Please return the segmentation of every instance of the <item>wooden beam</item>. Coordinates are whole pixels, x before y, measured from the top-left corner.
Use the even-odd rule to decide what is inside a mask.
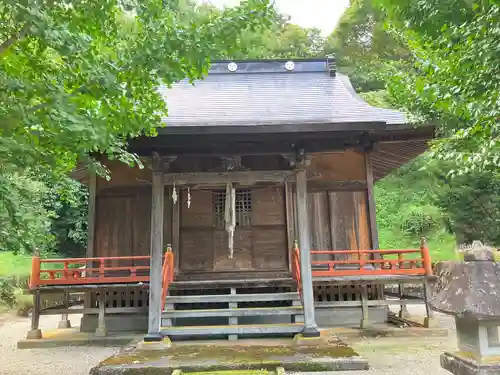
[[[371,152],[367,151],[365,154],[365,163],[367,186],[368,208],[369,224],[371,236],[371,243],[373,249],[379,249],[379,243],[378,230],[376,220],[376,205],[374,197],[374,190],[373,192],[374,183],[373,172],[371,160]]]
[[[367,191],[367,185],[366,181],[361,180],[343,181],[319,180],[308,180],[308,192],[325,191]]]
[[[165,174],[164,179],[163,177],[164,184],[171,185],[175,184],[178,185],[203,184],[207,185],[216,184],[225,184],[229,181],[236,184],[247,185],[251,185],[260,182],[284,182],[293,177],[295,173],[293,171],[280,170],[276,171],[250,171],[228,172],[213,172],[191,173],[173,173]]]

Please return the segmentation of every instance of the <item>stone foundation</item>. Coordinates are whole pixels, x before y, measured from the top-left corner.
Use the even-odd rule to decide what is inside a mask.
[[[359,327],[362,319],[362,313],[361,308],[349,307],[337,307],[333,308],[331,307],[326,308],[316,307],[316,322],[319,327]],[[382,324],[387,322],[388,318],[388,311],[387,307],[370,307],[368,312],[369,324]]]
[[[441,367],[449,371],[455,375],[500,375],[500,359],[493,364],[480,364],[473,360],[468,358],[463,357],[457,354],[449,353],[445,353],[440,356]]]
[[[129,314],[131,315],[117,314],[105,315],[105,324],[107,332],[147,332],[148,326],[148,319],[147,315]],[[87,314],[82,317],[80,327],[80,332],[96,332],[98,321],[98,316],[95,314]]]

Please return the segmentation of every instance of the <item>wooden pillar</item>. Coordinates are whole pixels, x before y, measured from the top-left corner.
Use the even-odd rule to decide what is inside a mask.
[[[71,328],[71,324],[69,318],[69,314],[65,313],[63,313],[60,321],[58,324],[58,328],[62,329],[65,328]],[[66,292],[63,295],[63,300],[65,309],[69,309],[69,294],[70,293]]]
[[[371,241],[371,248],[375,250],[379,248],[379,238],[377,225],[376,218],[376,204],[374,196],[374,181],[372,163],[371,159],[372,147],[366,148],[364,153],[365,159],[366,180],[367,188],[368,210],[369,225]],[[377,298],[382,299],[384,295],[384,284],[382,284],[377,287]],[[381,259],[381,256],[379,254],[375,254],[371,259]]]
[[[305,167],[297,171],[297,180],[296,187],[298,228],[299,240],[302,287],[302,297],[304,312],[304,328],[303,335],[306,337],[318,337],[320,334],[315,319],[315,312],[311,264],[310,247],[310,239],[308,213],[307,198],[307,177]]]
[[[41,300],[40,289],[37,288],[34,292],[33,297],[33,305],[31,321],[31,328],[28,332],[26,338],[29,339],[42,339],[42,333],[39,327],[39,322],[41,306]]]
[[[377,226],[376,219],[376,205],[374,197],[374,190],[373,192],[374,183],[373,172],[371,158],[371,151],[366,149],[365,154],[365,163],[367,186],[368,207],[368,211],[369,223],[371,239],[372,249],[379,249],[379,239]]]
[[[296,236],[295,235],[295,227],[293,197],[293,193],[291,184],[285,181],[285,192],[286,214],[287,236],[288,260],[290,273],[292,270],[292,258],[291,253],[293,250]]]
[[[97,181],[97,176],[95,170],[88,170],[89,175],[88,188],[89,192],[88,199],[87,227],[87,242],[86,257],[90,258],[95,256],[94,246],[95,240],[95,219],[96,203]],[[86,291],[84,301],[84,307],[88,308],[92,307],[92,293]],[[92,261],[85,265],[88,268],[92,268]],[[88,272],[83,272],[86,277],[92,276]]]
[[[152,190],[151,228],[150,257],[150,275],[149,298],[148,332],[144,340],[147,341],[161,341],[163,338],[160,331],[161,321],[161,313],[163,309],[162,302],[162,274],[163,252],[163,221],[164,193],[163,172],[158,171],[158,162],[153,162]]]

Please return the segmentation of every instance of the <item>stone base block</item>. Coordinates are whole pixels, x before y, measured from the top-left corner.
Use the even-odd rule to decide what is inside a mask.
[[[98,337],[104,337],[108,336],[108,330],[106,328],[102,327],[101,328],[97,328],[95,331],[95,336]]]
[[[128,315],[120,314],[110,314],[105,317],[105,323],[106,327],[109,332],[147,332],[148,326],[147,315],[136,315],[132,314]],[[97,314],[87,314],[82,317],[80,327],[80,332],[93,332],[97,329],[98,323],[98,318]]]
[[[26,339],[30,340],[35,339],[42,339],[42,333],[41,329],[35,329],[33,330],[29,330],[26,336]]]
[[[171,339],[170,341],[169,337],[164,337],[162,341],[151,341],[153,342],[142,341],[137,344],[137,350],[151,351],[155,350],[154,351],[158,350],[160,351],[168,349],[172,346]]]
[[[329,340],[328,336],[319,334],[321,335],[317,337],[306,337],[302,334],[298,334],[294,336],[293,341],[294,345],[301,346],[318,346],[327,345]]]
[[[321,327],[350,327],[359,328],[362,317],[361,307],[350,307],[322,308],[318,306],[315,310],[316,323]],[[388,318],[388,312],[387,307],[369,307],[368,314],[369,320],[371,324],[382,324],[387,322]]]
[[[449,353],[443,353],[440,358],[441,367],[449,371],[453,374],[458,375],[500,375],[500,357],[493,363],[489,363],[481,364],[477,362],[472,359],[464,357],[459,354]]]
[[[56,328],[62,329],[71,328],[71,322],[68,320],[61,320],[60,322],[59,320],[58,327]]]

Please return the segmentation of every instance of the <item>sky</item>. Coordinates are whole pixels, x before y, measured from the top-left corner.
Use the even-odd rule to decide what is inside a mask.
[[[343,13],[349,4],[349,0],[275,0],[277,6],[280,12],[292,16],[291,22],[298,24],[303,27],[316,27],[322,30],[322,35],[327,36],[332,32]],[[209,2],[217,6],[221,6],[225,5],[230,6],[237,5],[240,0],[203,0],[201,1]]]

